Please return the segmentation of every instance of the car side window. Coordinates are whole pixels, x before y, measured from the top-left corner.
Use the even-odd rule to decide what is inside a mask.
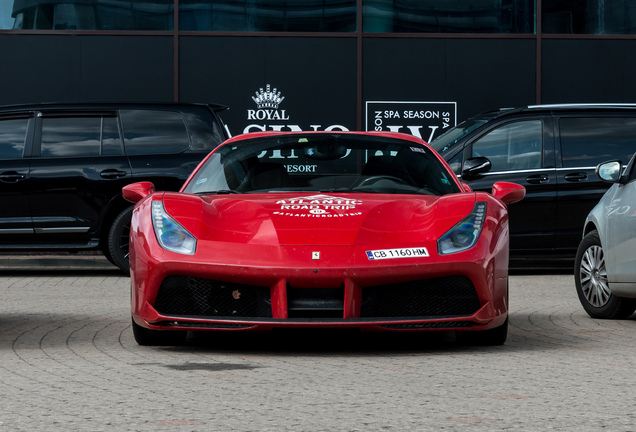
[[[636,164],[636,160],[631,160],[636,158],[636,154],[634,154],[630,159],[628,163],[626,168],[630,170],[628,174],[628,182],[632,182],[632,181],[636,180],[636,168],[635,170]]]
[[[464,153],[460,152],[452,158],[448,163],[451,168],[456,175],[460,175],[462,170],[462,158],[463,154]]]
[[[502,171],[508,171],[541,168],[542,154],[542,120],[530,120],[528,121],[520,121],[506,124],[491,131],[472,144],[472,157],[486,156],[492,163],[491,172]]]
[[[599,117],[595,118],[589,117],[582,118],[561,118],[559,122],[563,167],[567,168],[578,167],[593,167],[603,162],[613,159],[619,159],[627,162],[633,154],[636,146],[636,118]]]
[[[102,117],[101,155],[123,155],[123,145],[120,134],[116,117]]]
[[[210,151],[218,146],[222,142],[225,140],[222,129],[222,125],[215,121],[210,123],[209,116],[203,116],[196,113],[183,112],[191,138],[191,149],[195,151]]]
[[[84,157],[106,155],[122,155],[123,151],[116,118],[112,117],[96,115],[97,116],[79,117],[72,116],[58,117],[42,117],[41,157]]]
[[[100,139],[101,117],[90,117],[86,118],[72,117],[50,118],[42,118],[41,157],[100,156]]]
[[[174,111],[148,110],[120,110],[126,151],[129,155],[152,154],[174,154],[183,152],[190,147],[189,136],[181,113]]]
[[[12,119],[0,120],[0,159],[18,159],[23,157],[25,142],[28,126],[28,118],[22,119]]]

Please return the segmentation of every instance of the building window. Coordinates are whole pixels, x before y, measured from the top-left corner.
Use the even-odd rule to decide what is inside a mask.
[[[186,31],[246,31],[293,32],[354,32],[356,28],[356,0],[221,0],[212,2],[199,0],[179,0],[180,29]]]
[[[13,20],[12,28],[28,30],[117,30],[173,30],[174,0],[115,1],[111,0],[97,0],[90,2],[77,0],[73,1],[31,0],[14,0],[11,13],[3,1],[2,17],[1,22],[4,27],[9,23],[8,12]]]
[[[535,30],[535,0],[459,0],[455,1],[439,0],[364,0],[363,13],[363,28],[364,32],[411,33],[493,33],[516,34],[533,34]]]
[[[551,0],[542,2],[542,32],[548,34],[636,34],[636,3],[632,0],[590,0],[583,2],[579,0]]]
[[[536,33],[535,18],[538,1],[542,1],[542,34],[565,34],[636,35],[636,2],[629,0],[455,0],[362,0],[363,31],[369,33],[476,33],[499,34],[532,34]],[[288,32],[357,32],[357,0],[179,0],[179,18],[181,31]],[[174,31],[175,0],[1,0],[0,5],[0,30],[43,30]]]

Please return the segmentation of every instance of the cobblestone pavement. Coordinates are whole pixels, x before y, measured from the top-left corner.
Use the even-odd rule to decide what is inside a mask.
[[[129,279],[108,266],[83,265],[76,267],[0,268],[0,431],[449,431],[549,430],[594,431],[636,431],[634,390],[636,381],[634,349],[636,320],[606,321],[590,319],[583,311],[575,294],[573,277],[566,274],[511,276],[511,327],[508,342],[502,347],[466,347],[455,344],[452,337],[348,334],[328,332],[279,333],[197,338],[184,347],[140,347],[134,342],[130,326],[129,305]]]

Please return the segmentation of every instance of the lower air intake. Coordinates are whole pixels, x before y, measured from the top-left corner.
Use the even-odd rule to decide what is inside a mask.
[[[444,277],[362,288],[361,318],[391,318],[396,317],[407,318],[437,318],[467,316],[472,315],[480,309],[481,305],[476,291],[470,279],[464,276],[451,276]]]
[[[154,306],[161,315],[178,316],[211,317],[254,318],[272,318],[270,291],[269,287],[254,286],[176,275],[172,275],[165,278],[160,287]]]

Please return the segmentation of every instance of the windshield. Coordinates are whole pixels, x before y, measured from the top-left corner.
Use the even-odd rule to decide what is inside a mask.
[[[491,116],[482,116],[469,119],[452,128],[432,141],[429,145],[434,148],[437,152],[442,153],[452,147],[464,137],[483,125],[493,118],[494,118],[495,114]]]
[[[262,193],[273,192],[346,192],[441,195],[460,192],[454,177],[429,149],[412,141],[361,134],[333,134],[327,133],[309,134],[293,133],[236,141],[220,147],[195,174],[185,187],[183,192],[199,194]]]

